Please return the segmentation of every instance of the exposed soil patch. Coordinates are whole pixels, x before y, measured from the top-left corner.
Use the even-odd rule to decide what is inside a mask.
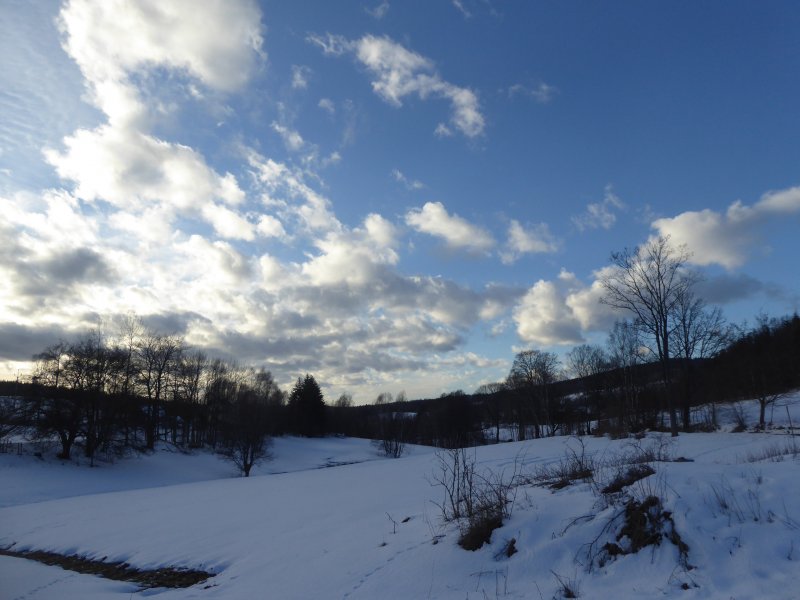
[[[205,581],[215,575],[204,571],[170,567],[148,570],[135,568],[123,562],[107,562],[90,559],[76,555],[64,555],[52,552],[40,551],[18,551],[7,549],[0,549],[0,555],[34,560],[44,564],[58,566],[62,568],[80,573],[95,575],[114,580],[136,583],[143,588],[156,588],[160,587],[175,588],[185,588]]]

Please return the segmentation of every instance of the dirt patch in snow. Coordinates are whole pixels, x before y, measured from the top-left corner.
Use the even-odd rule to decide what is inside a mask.
[[[157,569],[138,569],[123,562],[106,562],[102,560],[94,560],[76,555],[67,555],[51,552],[33,550],[27,551],[17,551],[8,549],[0,549],[0,555],[33,560],[44,564],[56,566],[79,573],[96,575],[109,579],[135,583],[145,589],[162,587],[171,588],[184,588],[204,582],[215,575],[204,571],[171,567],[165,567]]]

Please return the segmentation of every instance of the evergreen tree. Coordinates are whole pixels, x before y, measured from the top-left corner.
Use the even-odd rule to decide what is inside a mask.
[[[297,434],[309,437],[322,436],[326,430],[326,408],[323,395],[319,386],[313,376],[306,374],[304,378],[298,378],[291,392],[289,400],[289,408],[293,431]]]

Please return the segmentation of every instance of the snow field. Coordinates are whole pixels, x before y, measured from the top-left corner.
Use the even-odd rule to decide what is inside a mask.
[[[186,455],[164,452],[94,469],[17,456],[0,456],[4,508],[0,509],[0,544],[123,560],[144,569],[168,565],[210,570],[218,574],[206,584],[185,589],[136,592],[165,598],[288,598],[459,598],[559,598],[559,578],[577,587],[581,598],[800,598],[800,459],[791,455],[767,456],[791,446],[784,429],[770,433],[690,433],[665,442],[672,456],[694,461],[653,463],[656,474],[632,486],[628,493],[641,499],[653,492],[661,496],[689,550],[690,571],[679,565],[677,548],[668,542],[588,569],[587,545],[595,539],[613,541],[615,531],[601,533],[620,504],[610,504],[588,483],[576,483],[558,491],[536,486],[520,486],[512,515],[484,547],[473,553],[457,547],[457,524],[444,524],[433,501],[441,501],[442,490],[430,484],[438,463],[433,449],[417,447],[400,460],[381,459],[366,440],[338,439],[308,440],[289,438],[276,440],[273,459],[247,479],[234,477],[233,467],[208,454]],[[0,556],[0,598],[130,598],[132,586]],[[469,449],[479,468],[510,472],[516,459],[529,472],[564,458],[566,449],[579,447],[575,438],[552,438]],[[632,441],[586,437],[582,442],[598,463],[630,450]],[[494,557],[513,536],[518,552],[510,558]],[[660,434],[650,434],[640,445],[657,444]],[[216,479],[200,481],[203,471]]]

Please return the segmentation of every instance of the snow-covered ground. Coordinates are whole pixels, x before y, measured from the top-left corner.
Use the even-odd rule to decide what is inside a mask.
[[[144,569],[167,565],[209,570],[218,574],[207,582],[187,589],[138,591],[134,585],[104,580],[14,558],[0,557],[0,599],[79,598],[89,600],[156,595],[165,599],[418,598],[560,598],[562,581],[577,589],[580,598],[800,598],[800,458],[785,453],[794,440],[784,428],[765,433],[698,433],[663,439],[670,456],[690,458],[691,462],[653,462],[657,473],[633,486],[629,493],[640,500],[653,492],[662,497],[682,540],[688,545],[688,568],[680,564],[677,547],[668,542],[589,568],[589,543],[613,541],[617,526],[606,527],[621,505],[610,503],[591,484],[580,482],[556,491],[531,485],[518,487],[512,515],[484,547],[473,553],[459,548],[457,524],[444,524],[434,502],[442,500],[442,490],[431,483],[439,462],[433,449],[414,447],[403,459],[382,459],[368,441],[333,438],[314,440],[288,438],[275,440],[274,459],[245,479],[236,477],[232,466],[209,454],[188,455],[164,451],[92,469],[30,456],[0,455],[0,547],[31,548],[123,561]],[[528,473],[563,459],[567,450],[581,451],[576,438],[552,438],[469,449],[479,468],[510,474],[516,461]],[[588,437],[581,440],[598,464],[632,451],[633,441]],[[800,397],[794,395],[789,403],[792,422],[800,425]],[[772,412],[773,425],[780,427],[789,422],[785,408]],[[662,436],[651,433],[638,447],[660,448]],[[496,556],[511,537],[518,552],[509,558]],[[758,407],[748,402],[743,408],[756,421]],[[597,479],[610,477],[611,467],[597,470]]]

